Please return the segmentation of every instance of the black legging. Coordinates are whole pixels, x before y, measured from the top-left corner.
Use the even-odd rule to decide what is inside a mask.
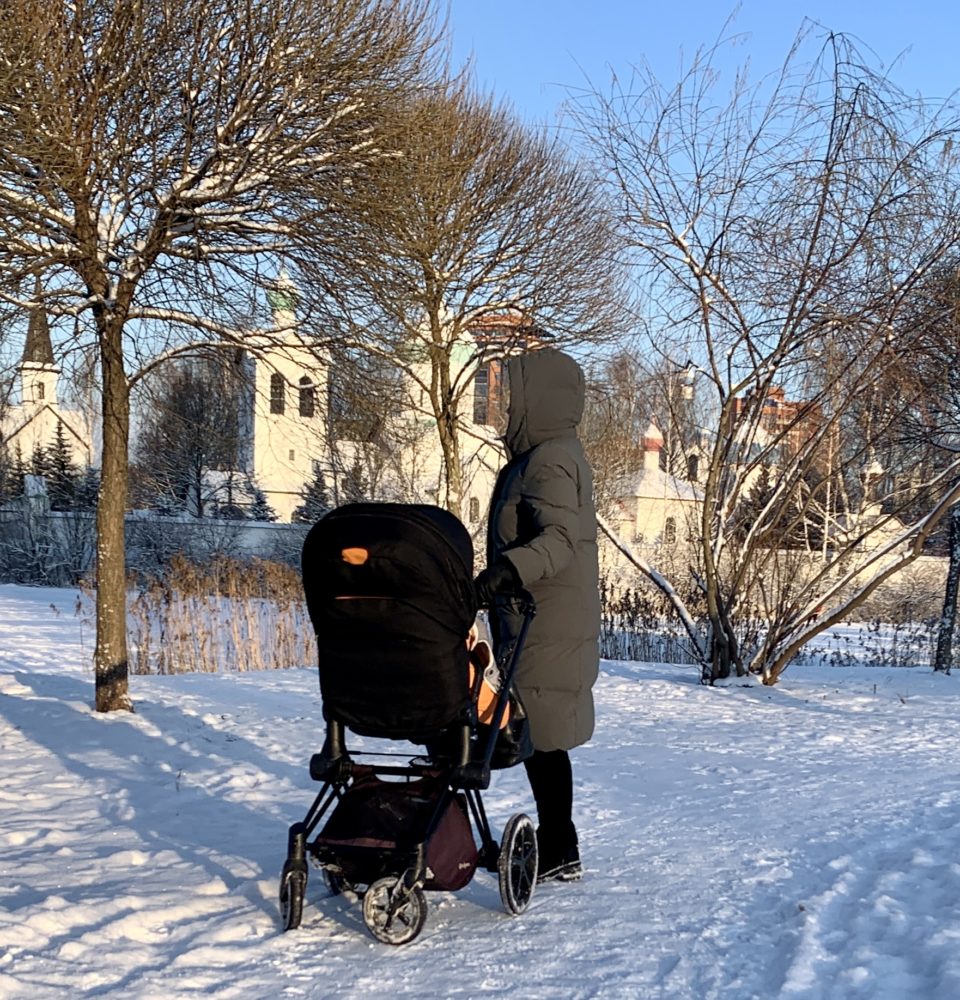
[[[573,780],[569,753],[564,750],[536,751],[524,763],[536,805],[541,832],[549,831],[550,836],[560,842],[576,843],[576,835],[572,821]]]

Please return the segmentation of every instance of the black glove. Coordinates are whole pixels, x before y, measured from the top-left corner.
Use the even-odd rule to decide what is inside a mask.
[[[498,595],[512,594],[520,588],[520,580],[513,565],[507,560],[499,560],[479,573],[474,581],[474,587],[479,607],[489,607],[494,597]]]

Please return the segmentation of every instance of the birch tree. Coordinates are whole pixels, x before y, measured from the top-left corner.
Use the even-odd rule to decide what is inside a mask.
[[[532,337],[549,336],[553,344],[600,341],[617,328],[621,301],[616,276],[618,269],[610,218],[587,166],[572,161],[559,143],[522,125],[507,108],[476,92],[468,79],[453,81],[407,102],[395,121],[402,155],[371,165],[361,181],[344,189],[346,235],[339,245],[349,247],[332,290],[341,308],[339,322],[358,347],[399,365],[413,391],[404,406],[434,427],[443,458],[439,500],[459,515],[462,496],[462,448],[472,420],[461,409],[480,359],[499,355]],[[483,344],[470,335],[495,317],[516,316],[485,343],[496,351],[482,355]]]
[[[578,127],[606,168],[633,252],[637,289],[655,337],[647,349],[695,365],[695,392],[712,410],[715,433],[700,483],[703,494],[693,575],[702,606],[689,609],[678,595],[687,589],[646,564],[644,571],[670,597],[690,634],[706,683],[755,672],[773,684],[806,640],[844,618],[884,581],[915,559],[960,492],[956,460],[932,469],[910,493],[878,457],[909,409],[920,406],[925,386],[899,377],[923,345],[916,329],[902,322],[925,272],[955,255],[960,239],[960,194],[955,147],[960,125],[955,107],[909,97],[842,37],[803,31],[779,71],[753,85],[742,72],[729,84],[712,63],[718,49],[703,51],[677,85],[665,88],[647,69],[574,106]],[[744,517],[745,501],[763,468],[772,470],[761,508]],[[805,544],[786,549],[770,542],[773,533],[802,539],[810,523],[822,525]],[[893,378],[907,395],[884,395]]]
[[[185,351],[196,339],[235,343],[260,322],[258,294],[284,258],[295,278],[298,263],[310,259],[316,271],[326,250],[321,218],[332,191],[383,151],[381,125],[397,95],[430,71],[433,25],[427,0],[148,0],[22,0],[0,18],[0,274],[4,298],[13,305],[76,317],[76,337],[96,345],[102,395],[102,477],[97,509],[96,703],[98,710],[128,709],[124,542],[131,384],[159,358]],[[31,295],[34,275],[43,278],[44,302]]]
[[[618,484],[624,477],[640,468],[643,460],[643,437],[655,411],[654,397],[657,389],[655,381],[645,370],[642,360],[629,352],[621,350],[591,365],[587,377],[584,415],[579,432],[594,473],[594,487],[598,509],[608,511]]]

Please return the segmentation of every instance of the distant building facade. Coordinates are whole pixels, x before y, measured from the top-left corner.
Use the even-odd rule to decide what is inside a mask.
[[[772,446],[773,452],[771,464],[777,465],[789,461],[822,429],[824,418],[823,410],[819,403],[800,400],[787,400],[784,388],[777,386],[770,386],[761,404],[758,426],[758,440],[763,447]],[[738,424],[745,409],[754,403],[751,397],[735,398],[731,420],[734,425]]]
[[[624,476],[611,487],[615,513],[613,518],[614,526],[621,538],[629,544],[648,547],[674,547],[687,539],[691,522],[697,512],[700,495],[695,485],[669,473],[663,466],[662,457],[664,437],[652,421],[644,433],[642,464],[640,468]]]
[[[380,419],[370,413],[369,400],[362,419],[350,412],[349,402],[341,398],[335,360],[298,332],[296,289],[283,274],[268,295],[274,319],[274,328],[251,337],[244,362],[248,389],[241,402],[242,465],[282,521],[288,521],[303,501],[303,492],[319,471],[325,476],[333,500],[340,494],[345,470],[379,463],[381,467],[375,489],[376,498],[442,503],[443,459],[436,426],[422,387],[430,384],[430,359],[407,358],[407,374],[395,390],[403,413]],[[469,374],[459,408],[460,418],[476,431],[461,435],[462,517],[469,527],[480,528],[503,456],[495,437],[504,430],[506,395],[502,357],[506,346],[522,345],[537,337],[533,327],[514,313],[488,317],[452,348],[451,363],[457,378]],[[387,457],[375,453],[382,447],[391,452]]]
[[[273,324],[249,335],[235,365],[240,379],[222,387],[236,407],[239,444],[234,463],[213,462],[204,479],[199,509],[219,516],[229,507],[250,513],[253,486],[282,522],[289,522],[318,473],[324,476],[332,502],[343,502],[345,471],[365,464],[382,464],[381,476],[369,486],[371,498],[443,503],[444,468],[436,424],[418,386],[430,383],[427,358],[422,371],[408,365],[410,377],[397,386],[391,408],[393,424],[377,415],[368,398],[359,417],[340,396],[341,374],[334,359],[298,329],[298,296],[294,285],[283,272],[267,293]],[[502,353],[535,340],[540,334],[517,314],[507,313],[487,318],[453,347],[452,363],[461,384],[466,384],[458,413],[468,432],[461,435],[462,518],[479,532],[504,454],[495,439],[502,432],[507,400]],[[0,446],[12,462],[17,454],[27,468],[36,449],[50,447],[61,424],[77,466],[93,466],[96,454],[92,423],[79,411],[66,408],[58,399],[61,382],[46,316],[38,307],[29,317],[27,336],[13,391],[0,410]]]
[[[318,464],[328,462],[327,434],[328,366],[318,362],[317,350],[297,332],[296,315],[297,296],[294,286],[283,273],[267,296],[274,319],[274,329],[250,336],[243,364],[247,383],[240,401],[241,468],[262,491],[281,521],[289,521],[293,512],[302,502],[302,491],[313,478]]]
[[[506,425],[506,412],[509,401],[504,355],[540,345],[547,339],[542,329],[517,311],[507,311],[486,316],[471,327],[471,334],[479,356],[473,387],[473,422],[502,432]]]

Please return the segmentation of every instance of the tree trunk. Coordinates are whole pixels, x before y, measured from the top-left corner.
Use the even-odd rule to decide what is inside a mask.
[[[951,508],[949,530],[949,563],[942,612],[939,624],[934,664],[934,670],[949,674],[951,669],[953,636],[956,624],[958,593],[960,582],[960,502]]]
[[[458,518],[462,515],[463,478],[460,458],[459,440],[457,434],[457,415],[448,408],[442,412],[438,421],[438,429],[444,466],[445,494],[445,507]]]
[[[711,628],[710,663],[705,665],[709,670],[709,674],[701,678],[704,683],[728,679],[732,676],[742,677],[746,672],[743,667],[739,647],[736,636],[725,610],[720,607],[716,614],[710,613]]]
[[[108,315],[98,318],[102,372],[102,441],[101,478],[97,506],[97,568],[95,665],[96,711],[133,710],[128,691],[128,665],[126,621],[125,536],[124,520],[127,503],[128,445],[129,433],[129,389],[124,369],[122,351],[122,321]]]

